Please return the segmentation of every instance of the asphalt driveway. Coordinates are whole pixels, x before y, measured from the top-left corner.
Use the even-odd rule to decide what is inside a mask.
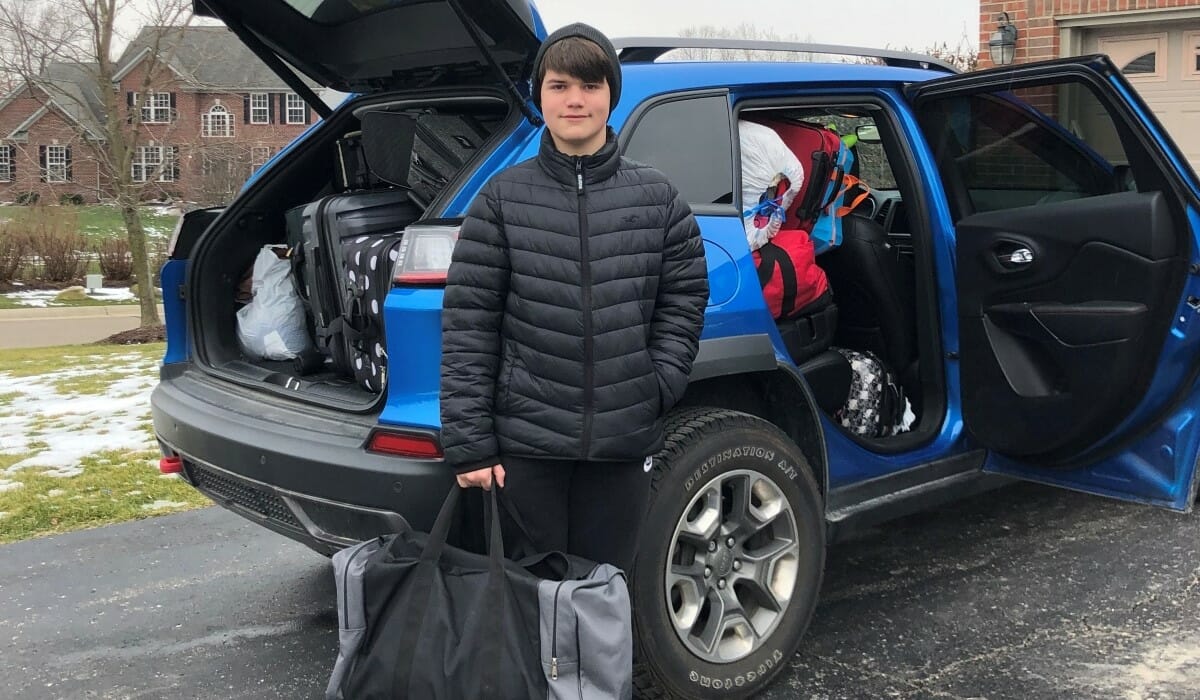
[[[801,652],[765,698],[785,698],[1200,698],[1200,519],[1033,486],[1015,486],[874,530],[836,548],[829,557],[823,599]],[[5,697],[29,698],[320,698],[336,648],[334,589],[327,560],[221,510],[208,509],[0,547],[0,686]]]

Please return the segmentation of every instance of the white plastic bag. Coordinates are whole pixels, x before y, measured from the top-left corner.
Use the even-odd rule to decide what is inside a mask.
[[[804,172],[802,164],[773,129],[757,123],[738,120],[742,172],[743,220],[749,246],[752,251],[761,247],[780,230],[784,221],[784,213],[793,201],[803,184]],[[779,199],[761,202],[766,192],[774,193],[776,186],[785,177],[789,182],[789,187]]]
[[[311,340],[308,335],[304,308],[292,282],[290,261],[278,257],[273,246],[264,246],[255,260],[252,275],[252,301],[237,312],[237,336],[244,350],[253,357],[270,360],[286,360],[294,358],[311,347]]]

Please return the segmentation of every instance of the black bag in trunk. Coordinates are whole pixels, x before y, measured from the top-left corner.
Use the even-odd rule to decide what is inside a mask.
[[[413,118],[406,114],[381,111],[370,111],[362,115],[361,130],[348,133],[335,143],[335,186],[344,191],[371,190],[390,186],[407,187],[416,128]]]

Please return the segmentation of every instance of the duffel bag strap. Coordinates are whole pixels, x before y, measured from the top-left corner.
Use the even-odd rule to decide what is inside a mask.
[[[393,677],[393,690],[397,697],[407,697],[420,631],[426,613],[429,609],[434,580],[463,489],[455,484],[448,494],[430,532],[420,559],[420,570],[412,599],[421,603],[410,605],[403,628],[413,632],[404,636],[396,658],[409,659],[408,663],[396,663]],[[503,623],[508,602],[503,560],[504,552],[495,485],[491,491],[491,530],[489,548],[489,570],[487,598],[494,603],[485,607],[486,620],[482,626],[481,697],[499,697],[499,681],[502,663]],[[394,557],[400,537],[396,537],[389,549],[389,554]]]
[[[782,286],[781,312],[786,318],[793,310],[798,292],[798,284],[796,268],[788,252],[776,243],[769,242],[759,249],[762,263],[758,269],[759,285],[765,288],[775,270],[778,269]]]

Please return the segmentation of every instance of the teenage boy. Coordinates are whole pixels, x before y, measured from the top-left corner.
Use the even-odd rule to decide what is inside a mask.
[[[622,158],[607,120],[621,93],[620,65],[611,42],[595,28],[575,23],[549,35],[535,58],[533,96],[547,123],[538,156],[494,175],[470,207],[453,254],[444,297],[441,378],[441,438],[446,460],[462,487],[501,488],[506,549],[510,556],[557,550],[630,569],[649,496],[649,458],[663,446],[664,416],[683,395],[697,350],[708,293],[707,271],[698,226],[686,203],[659,170]],[[512,508],[523,527],[507,513]]]

